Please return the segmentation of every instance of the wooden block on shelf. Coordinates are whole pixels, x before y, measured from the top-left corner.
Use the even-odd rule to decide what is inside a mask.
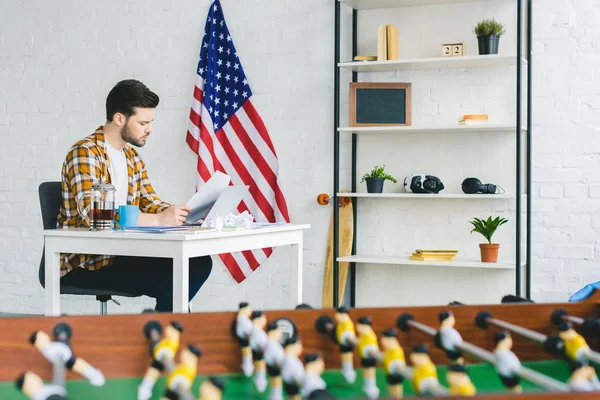
[[[386,26],[387,38],[387,60],[400,60],[399,37],[399,32],[398,27],[393,25],[389,24]]]
[[[377,37],[378,37],[377,43],[378,45],[377,60],[379,61],[383,61],[387,60],[387,32],[386,27],[385,25],[382,25],[378,26],[378,33]]]

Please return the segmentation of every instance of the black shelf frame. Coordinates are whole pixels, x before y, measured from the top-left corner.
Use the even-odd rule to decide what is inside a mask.
[[[516,173],[515,242],[515,295],[531,299],[531,216],[532,202],[531,198],[532,184],[532,110],[532,28],[533,0],[512,0],[517,2],[516,108],[516,158],[515,167]],[[333,188],[332,204],[337,205],[340,186],[340,133],[338,129],[340,125],[340,69],[339,65],[341,54],[340,44],[341,32],[341,4],[339,0],[333,0],[335,9],[334,40],[334,142]],[[333,308],[341,306],[339,299],[339,240],[339,208],[333,206]],[[526,106],[525,113],[527,117],[525,152],[526,156],[525,170],[526,182],[523,186],[522,167],[523,142],[522,137],[523,103],[523,76],[522,67],[523,45],[523,35],[526,35],[527,52],[527,88],[525,102]],[[526,229],[525,242],[526,251],[525,266],[525,294],[522,293],[522,217],[523,207],[521,190],[525,185],[526,208],[527,212],[525,220]],[[357,192],[357,134],[352,132],[351,153],[351,192]],[[349,298],[350,307],[356,307],[356,263],[350,263],[349,269],[350,291]],[[357,34],[358,10],[352,9],[352,60],[357,54]],[[353,197],[354,235],[352,249],[352,254],[356,254],[358,198]],[[352,82],[358,82],[358,72],[352,71]],[[524,5],[527,4],[527,14],[524,20]]]

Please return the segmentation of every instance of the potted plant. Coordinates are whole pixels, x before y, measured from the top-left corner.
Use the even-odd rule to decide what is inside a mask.
[[[479,244],[482,262],[497,262],[498,256],[499,244],[493,244],[492,237],[496,231],[501,225],[505,224],[508,220],[504,218],[497,217],[493,220],[491,216],[486,219],[473,218],[475,219],[473,221],[469,221],[473,226],[471,233],[476,232],[481,234],[489,242]]]
[[[505,33],[504,25],[493,19],[486,19],[478,22],[473,31],[477,37],[478,41],[479,53],[481,55],[494,54],[498,54],[499,40],[501,36]]]
[[[397,184],[397,180],[393,177],[385,172],[385,165],[383,166],[376,166],[368,173],[364,174],[361,180],[361,184],[366,181],[368,193],[382,193],[383,189],[383,185],[385,180],[389,180]]]

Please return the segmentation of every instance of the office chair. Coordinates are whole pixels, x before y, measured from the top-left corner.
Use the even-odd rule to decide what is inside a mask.
[[[42,182],[39,187],[39,196],[43,226],[44,229],[57,229],[57,218],[62,199],[61,188],[61,182]],[[104,290],[81,288],[61,284],[60,291],[61,294],[81,295],[95,295],[97,300],[101,305],[101,315],[107,315],[107,302],[111,300],[118,304],[115,300],[111,296],[140,297],[136,295],[108,290]],[[39,279],[41,286],[45,288],[45,251],[42,251],[41,260],[39,270]]]

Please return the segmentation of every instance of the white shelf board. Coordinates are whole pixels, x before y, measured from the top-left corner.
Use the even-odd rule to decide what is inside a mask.
[[[472,56],[438,57],[405,59],[381,61],[358,61],[342,62],[338,63],[339,67],[351,70],[357,72],[380,72],[410,70],[441,69],[460,68],[471,68],[492,67],[511,66],[516,65],[517,59],[516,55],[512,56],[498,55],[476,55]],[[526,59],[522,57],[523,67],[528,63]]]
[[[464,132],[472,132],[476,133],[485,132],[515,132],[517,126],[510,124],[496,124],[474,125],[460,125],[433,126],[391,126],[369,127],[339,127],[338,130],[341,133],[359,133],[363,134],[386,133],[430,133],[434,132],[441,133]],[[526,131],[524,127],[521,130]]]
[[[338,257],[338,262],[352,262],[360,264],[364,264],[368,263],[373,264],[401,265],[410,266],[423,266],[423,265],[448,267],[457,268],[472,268],[495,269],[505,269],[514,270],[514,264],[507,262],[486,263],[474,260],[464,260],[458,258],[452,261],[426,262],[409,260],[408,255],[402,256],[363,255],[350,255],[352,256]],[[525,266],[524,262],[522,266]]]
[[[462,199],[477,200],[516,199],[516,195],[504,194],[467,194],[459,193],[445,194],[441,193],[435,194],[405,193],[348,193],[344,192],[342,193],[338,193],[338,197],[374,198],[403,199],[425,198],[426,199]]]
[[[357,10],[374,9],[397,8],[403,7],[435,5],[450,4],[474,2],[481,0],[339,0],[340,3],[347,5]],[[483,0],[484,1],[490,1],[488,0]]]

